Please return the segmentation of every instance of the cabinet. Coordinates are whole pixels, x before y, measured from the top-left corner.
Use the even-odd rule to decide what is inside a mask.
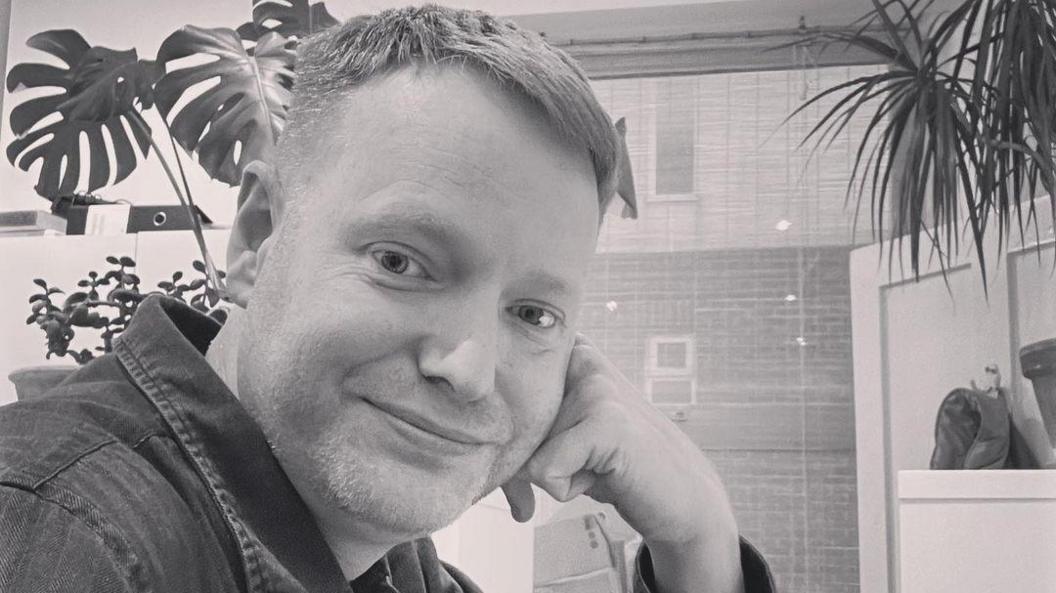
[[[1056,563],[1052,562],[1056,549],[1056,470],[1020,471],[1011,470],[933,471],[899,471],[898,482],[900,589],[901,593],[953,593],[1056,592]]]

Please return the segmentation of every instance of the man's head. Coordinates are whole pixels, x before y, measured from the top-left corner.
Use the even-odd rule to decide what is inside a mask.
[[[471,69],[532,104],[567,141],[582,146],[590,155],[598,185],[598,197],[603,212],[615,193],[620,141],[606,112],[600,107],[581,68],[566,54],[549,46],[538,34],[520,29],[514,23],[477,11],[458,10],[429,5],[358,17],[306,40],[298,50],[297,82],[284,131],[279,143],[276,162],[288,183],[296,185],[307,162],[305,147],[318,147],[318,140],[333,139],[329,124],[342,99],[361,85],[408,66]]]
[[[228,256],[229,286],[236,301],[248,310],[239,343],[237,392],[264,431],[294,485],[317,514],[330,508],[356,529],[384,538],[420,536],[447,524],[481,496],[511,478],[544,438],[560,405],[589,258],[593,252],[600,212],[613,193],[619,139],[577,67],[534,35],[482,14],[425,6],[353,20],[303,43],[294,107],[274,165],[247,169]]]

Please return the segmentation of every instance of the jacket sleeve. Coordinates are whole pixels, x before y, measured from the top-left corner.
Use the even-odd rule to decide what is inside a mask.
[[[744,581],[744,593],[777,593],[771,572],[764,558],[746,539],[740,538],[741,565]],[[634,593],[657,593],[650,552],[643,543],[638,554],[634,579]]]
[[[130,586],[127,572],[119,566],[99,535],[81,520],[56,503],[43,499],[37,493],[6,485],[0,485],[0,589],[6,593],[26,593],[44,591],[60,593],[132,593],[134,588]]]

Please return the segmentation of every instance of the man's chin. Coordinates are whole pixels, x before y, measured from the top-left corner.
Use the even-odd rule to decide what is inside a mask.
[[[324,494],[325,499],[347,517],[359,529],[366,529],[378,535],[401,541],[406,541],[426,536],[451,524],[486,494],[468,490],[465,481],[447,488],[439,488],[436,482],[423,486],[371,483],[367,489],[350,490],[329,485]]]

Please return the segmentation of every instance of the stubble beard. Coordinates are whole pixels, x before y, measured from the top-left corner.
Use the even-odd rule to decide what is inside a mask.
[[[273,452],[304,497],[314,498],[330,509],[338,511],[352,526],[359,526],[375,532],[398,535],[404,542],[428,535],[452,523],[470,507],[509,477],[499,463],[492,463],[486,475],[474,476],[469,481],[449,475],[438,476],[424,484],[408,484],[405,480],[407,470],[399,466],[383,467],[375,461],[352,452],[344,434],[331,434],[307,440],[302,435],[290,434],[278,426],[273,426],[271,444]]]

